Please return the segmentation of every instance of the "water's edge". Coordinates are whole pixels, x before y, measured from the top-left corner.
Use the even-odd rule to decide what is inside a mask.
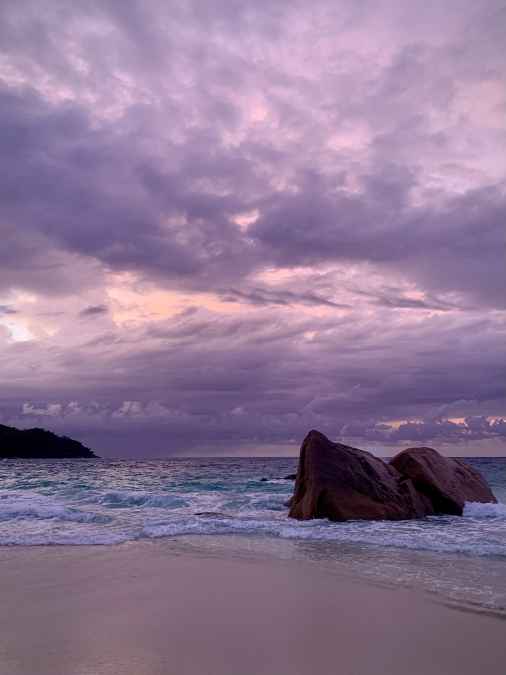
[[[136,541],[167,541],[176,546],[190,537],[200,539],[207,550],[219,545],[227,549],[229,556],[233,547],[295,559],[328,562],[342,573],[352,573],[366,579],[423,589],[449,601],[501,613],[506,605],[506,459],[483,458],[467,460],[484,474],[499,500],[499,504],[467,504],[463,517],[434,517],[411,521],[390,521],[332,523],[318,520],[301,522],[288,519],[285,503],[293,490],[293,481],[286,479],[296,468],[297,459],[213,459],[193,459],[144,461],[116,460],[5,460],[0,463],[0,546],[116,545]]]

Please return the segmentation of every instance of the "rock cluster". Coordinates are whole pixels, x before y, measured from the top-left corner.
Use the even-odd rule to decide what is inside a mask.
[[[313,430],[306,437],[301,447],[298,469],[293,496],[288,504],[290,508],[289,516],[298,519],[327,518],[334,521],[342,521],[351,519],[396,520],[419,518],[429,515],[442,514],[462,515],[465,501],[496,502],[494,495],[481,475],[467,464],[459,460],[444,457],[431,448],[411,448],[403,451],[387,463],[367,452],[338,443],[333,443],[321,433]]]

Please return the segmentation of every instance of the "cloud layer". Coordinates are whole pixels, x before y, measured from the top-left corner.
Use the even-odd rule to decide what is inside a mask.
[[[297,442],[310,426],[380,451],[396,443],[439,443],[459,451],[505,451],[505,360],[506,70],[502,31],[506,10],[499,0],[416,6],[393,0],[306,3],[196,2],[144,3],[111,1],[68,7],[50,1],[41,19],[39,3],[4,2],[0,11],[0,162],[3,179],[0,189],[0,371],[2,375],[0,410],[4,423],[39,424],[92,441],[104,454],[171,453],[203,450],[232,453],[240,447],[274,447]]]

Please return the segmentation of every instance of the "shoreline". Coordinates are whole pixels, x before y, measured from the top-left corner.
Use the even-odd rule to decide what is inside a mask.
[[[504,673],[504,623],[499,615],[446,604],[428,594],[349,577],[317,561],[274,558],[251,546],[242,551],[205,546],[191,538],[184,540],[155,540],[103,546],[0,547],[2,602],[0,606],[0,670],[11,675],[160,675],[170,673],[177,675],[305,675],[373,675],[471,675],[484,668],[492,675]]]
[[[486,562],[489,575],[497,575],[497,570],[491,565],[497,563],[504,573],[503,558],[474,558],[458,552],[439,552],[388,547],[369,544],[362,548],[361,544],[258,536],[245,534],[182,534],[173,536],[151,537],[101,544],[14,544],[0,545],[0,575],[3,563],[9,564],[9,560],[17,557],[16,550],[22,558],[32,558],[32,551],[38,551],[40,556],[53,555],[50,551],[60,551],[63,556],[79,551],[88,556],[100,556],[100,552],[115,551],[119,554],[130,549],[164,550],[169,557],[186,556],[197,559],[213,559],[257,563],[281,562],[307,568],[310,574],[316,570],[342,581],[389,590],[403,590],[414,593],[429,602],[455,610],[506,620],[506,605],[493,603],[488,596],[473,598],[469,586],[465,587],[465,597],[459,592],[465,581],[461,578],[455,589],[450,589],[448,583],[454,576],[457,565],[462,573],[462,565],[473,566],[475,570]],[[419,572],[428,564],[440,568],[439,588],[433,586],[433,576],[426,577],[425,583]],[[469,582],[477,580],[472,578],[472,569],[467,572]],[[494,577],[495,587],[501,581]],[[394,579],[392,570],[398,572]],[[492,580],[489,576],[487,588]]]

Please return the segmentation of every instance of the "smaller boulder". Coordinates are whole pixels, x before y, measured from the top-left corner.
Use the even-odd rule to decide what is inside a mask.
[[[466,463],[460,460],[441,456],[438,452],[431,448],[426,447],[408,448],[396,455],[389,464],[405,477],[410,479],[416,490],[431,502],[434,513],[442,514],[462,515],[465,502],[496,503],[496,499],[491,490],[479,472]]]

